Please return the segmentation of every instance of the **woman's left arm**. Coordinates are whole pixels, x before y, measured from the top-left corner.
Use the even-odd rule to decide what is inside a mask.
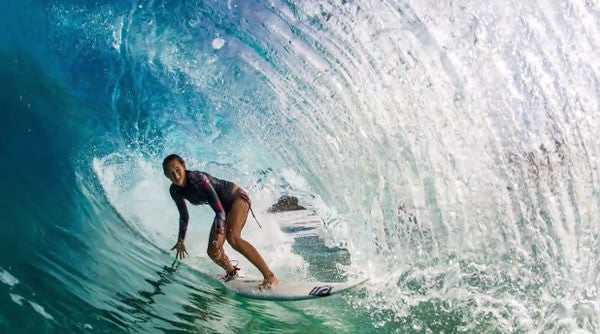
[[[209,179],[205,174],[201,174],[199,189],[204,193],[209,204],[214,211],[216,215],[213,223],[215,224],[217,234],[224,234],[224,228],[226,216],[225,211],[221,202],[216,192],[211,184]]]

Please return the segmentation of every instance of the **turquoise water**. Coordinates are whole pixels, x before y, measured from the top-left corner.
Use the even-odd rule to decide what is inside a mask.
[[[0,102],[3,107],[0,134],[0,220],[0,331],[14,333],[489,333],[597,333],[600,327],[600,304],[598,298],[599,204],[598,142],[600,10],[596,3],[582,1],[486,3],[464,1],[443,3],[407,1],[256,2],[252,1],[7,1],[0,16]],[[330,282],[368,275],[370,283],[349,293],[315,301],[267,302],[234,296],[212,277],[221,271],[204,255],[212,214],[208,208],[193,208],[187,244],[191,257],[177,263],[170,251],[177,232],[177,214],[159,165],[165,155],[175,152],[185,157],[189,167],[237,182],[250,192],[262,230],[250,219],[244,233],[281,278]],[[282,195],[295,195],[309,211],[273,215],[266,210]],[[251,265],[228,248],[250,275],[257,274]]]

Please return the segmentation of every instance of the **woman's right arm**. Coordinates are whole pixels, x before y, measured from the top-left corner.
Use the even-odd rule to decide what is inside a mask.
[[[179,228],[178,239],[175,245],[170,250],[176,250],[176,258],[183,259],[187,255],[187,251],[184,244],[185,234],[186,234],[189,218],[189,216],[185,202],[182,195],[177,192],[172,186],[170,189],[171,196],[174,201],[175,202],[180,215],[179,224]]]
[[[183,196],[176,191],[173,186],[170,189],[170,194],[176,205],[179,213],[179,226],[178,241],[184,241],[186,233],[189,221],[189,216],[188,212]]]

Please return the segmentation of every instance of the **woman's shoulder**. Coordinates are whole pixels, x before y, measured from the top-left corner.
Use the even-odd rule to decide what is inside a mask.
[[[171,184],[169,188],[169,192],[172,198],[179,196],[181,188],[181,187],[174,184]]]
[[[207,173],[202,171],[196,170],[186,170],[187,177],[194,179],[202,178],[203,177],[208,175]]]
[[[208,173],[201,171],[196,170],[192,171],[190,170],[186,170],[187,177],[189,184],[195,185],[198,186],[207,182],[211,183],[212,178]]]

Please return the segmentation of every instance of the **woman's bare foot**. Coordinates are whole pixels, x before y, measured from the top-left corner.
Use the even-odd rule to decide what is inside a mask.
[[[265,277],[263,281],[259,286],[259,290],[267,290],[272,288],[276,285],[277,285],[279,281],[278,280],[275,276],[274,274],[269,274],[271,275]]]

